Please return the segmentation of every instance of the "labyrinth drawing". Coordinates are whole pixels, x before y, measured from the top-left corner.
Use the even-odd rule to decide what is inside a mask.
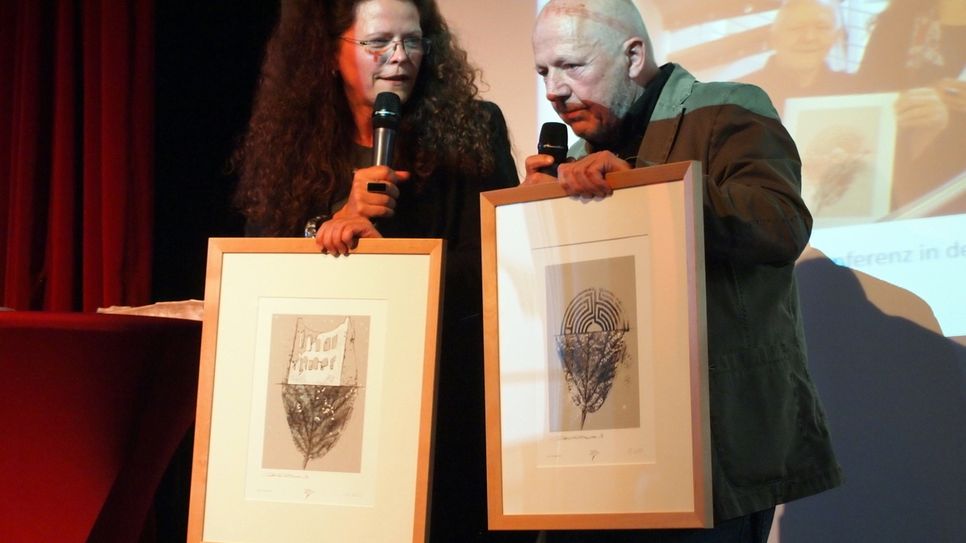
[[[640,395],[637,358],[635,261],[632,255],[612,258],[549,265],[546,272],[547,291],[548,353],[548,428],[551,432],[635,428],[640,425]]]

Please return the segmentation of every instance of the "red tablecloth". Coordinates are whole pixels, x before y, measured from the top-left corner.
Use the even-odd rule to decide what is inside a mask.
[[[82,313],[0,312],[0,477],[0,540],[7,543],[53,541],[64,543],[90,541],[137,542],[161,478],[180,442],[192,428],[195,410],[201,322],[140,316]]]

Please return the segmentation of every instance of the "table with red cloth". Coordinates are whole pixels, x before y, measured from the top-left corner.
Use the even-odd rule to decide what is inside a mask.
[[[193,427],[196,399],[201,323],[193,320],[110,314],[0,311],[0,478],[0,540],[7,543],[53,541],[66,543],[87,541],[136,542],[141,537],[159,485],[172,458]]]

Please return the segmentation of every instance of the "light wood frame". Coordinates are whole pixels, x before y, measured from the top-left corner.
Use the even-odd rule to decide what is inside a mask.
[[[322,255],[310,238],[212,238],[209,247],[193,468],[189,511],[188,542],[268,542],[367,541],[382,542],[427,542],[432,434],[444,248],[440,239],[363,239],[349,256]],[[286,404],[274,396],[275,387],[291,386],[294,346],[302,336],[290,334],[292,318],[330,319],[332,315],[359,326],[343,337],[338,376],[353,376],[354,408],[342,419],[341,440],[320,457],[304,454],[304,465],[292,469],[273,464],[276,446],[296,448],[287,417],[302,410],[303,401]],[[351,467],[329,471],[307,463],[329,461],[328,454]],[[315,328],[308,333],[310,352],[327,343]],[[356,447],[355,452],[335,454],[342,442]],[[278,384],[278,366],[287,368],[288,381]],[[281,418],[271,411],[288,409]]]
[[[702,179],[699,162],[683,162],[607,175],[615,194],[598,202],[569,198],[557,184],[531,185],[481,194],[485,347],[485,375],[489,527],[493,529],[611,529],[708,527],[712,525],[704,275]],[[554,338],[567,336],[549,317],[566,298],[553,290],[558,283],[575,290],[602,280],[614,283],[615,292],[630,292],[619,307],[634,308],[624,328],[628,359],[624,381],[619,372],[609,393],[630,411],[615,408],[590,431],[586,407],[578,419],[565,413],[570,388],[562,386],[559,345]]]

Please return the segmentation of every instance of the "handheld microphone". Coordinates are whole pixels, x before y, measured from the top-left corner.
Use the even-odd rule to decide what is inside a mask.
[[[566,125],[559,122],[547,122],[542,125],[537,148],[538,154],[544,154],[553,156],[554,162],[552,165],[542,168],[538,171],[557,177],[558,165],[566,161],[568,147],[567,138],[568,140]]]
[[[374,105],[372,118],[373,134],[373,165],[380,165],[391,166],[396,130],[400,122],[401,102],[399,96],[392,92],[382,92],[377,95]]]

